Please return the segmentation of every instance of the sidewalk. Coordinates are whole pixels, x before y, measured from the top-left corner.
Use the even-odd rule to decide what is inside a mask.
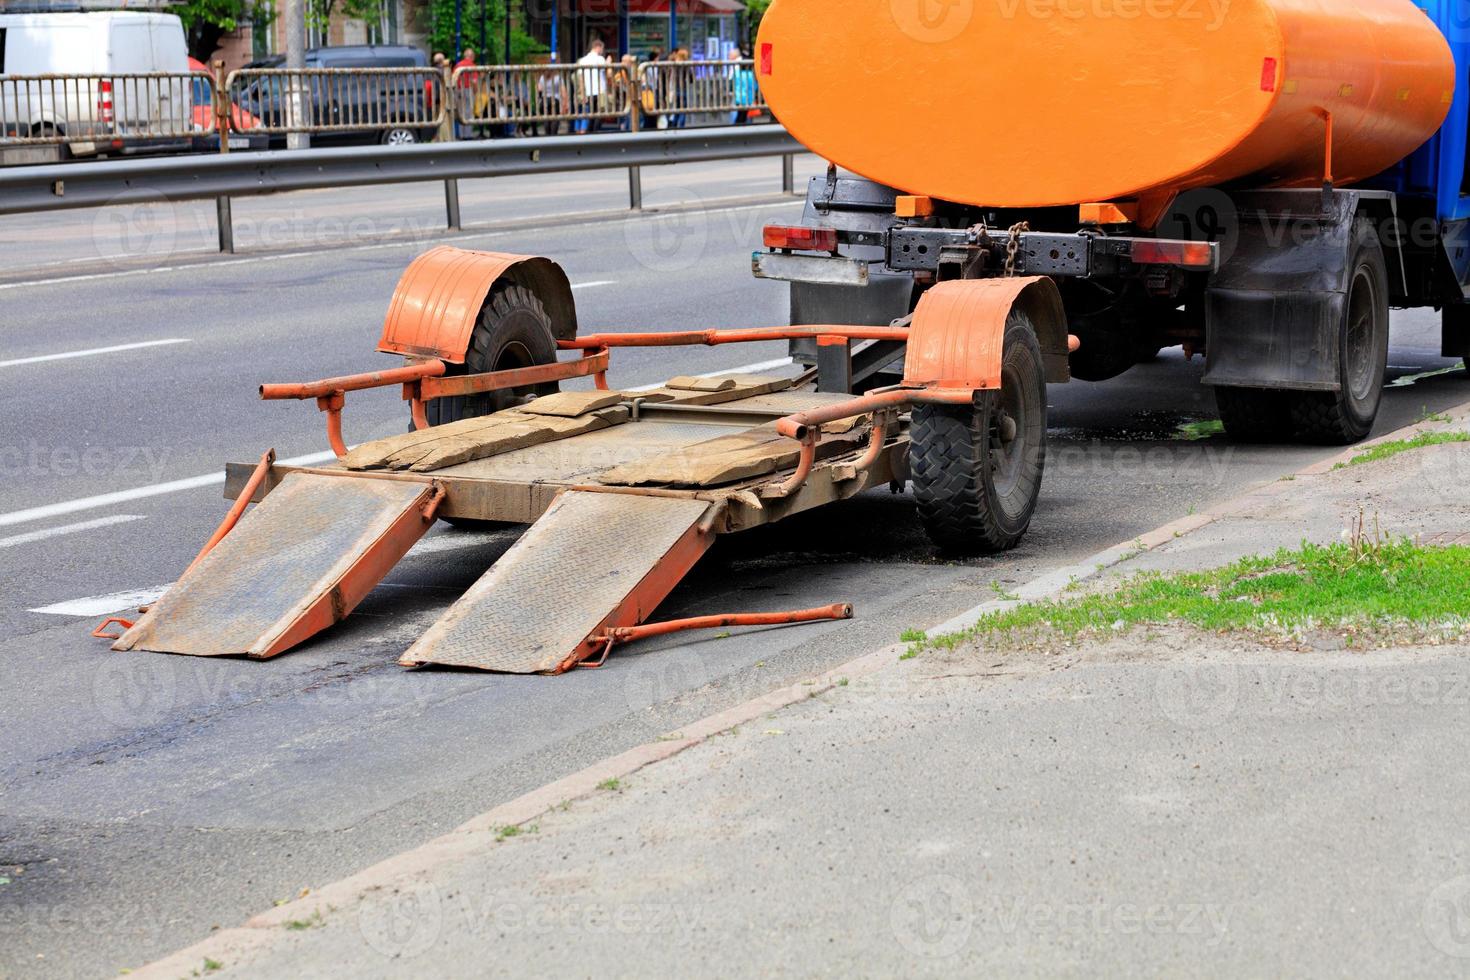
[[[1004,648],[975,640],[905,658],[900,644],[749,708],[734,710],[506,806],[437,841],[263,915],[134,975],[365,976],[959,975],[1441,975],[1470,969],[1470,653],[1460,637],[1412,649],[1350,649],[1329,629],[1273,645],[1176,626],[1135,630],[1099,640]],[[1338,470],[1324,465],[1122,549],[1088,589],[1146,570],[1200,570],[1303,542],[1334,543],[1360,513],[1391,536],[1470,535],[1470,443],[1431,446]],[[1470,431],[1465,409],[1425,430]],[[1065,586],[1056,579],[1025,590],[1032,599]]]

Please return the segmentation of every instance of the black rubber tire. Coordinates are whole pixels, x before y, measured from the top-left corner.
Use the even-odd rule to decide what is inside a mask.
[[[1350,268],[1350,285],[1339,332],[1339,376],[1342,386],[1338,392],[1295,392],[1291,393],[1291,417],[1295,436],[1299,441],[1340,446],[1361,441],[1371,432],[1381,405],[1388,357],[1389,319],[1387,266],[1382,248],[1370,220],[1360,217],[1354,227],[1354,249]]]
[[[1290,393],[1277,390],[1242,388],[1216,387],[1214,393],[1216,402],[1227,436],[1234,441],[1252,443],[1272,443],[1288,441],[1293,434]]]
[[[550,363],[556,360],[557,350],[550,318],[540,300],[528,288],[506,282],[495,289],[487,299],[472,337],[464,365],[452,365],[449,374],[481,373]],[[529,395],[540,396],[555,393],[560,387],[554,382],[537,386],[478,395],[436,399],[426,404],[428,423],[433,426],[494,413],[522,402]]]
[[[1046,385],[1040,348],[1034,329],[1024,313],[1013,311],[1006,325],[1002,358],[1002,390],[980,393],[974,407],[923,405],[915,407],[911,432],[910,467],[919,518],[928,536],[942,551],[955,554],[997,553],[1017,547],[1030,526],[1041,488],[1046,454]],[[1008,439],[1009,419],[1016,423]]]

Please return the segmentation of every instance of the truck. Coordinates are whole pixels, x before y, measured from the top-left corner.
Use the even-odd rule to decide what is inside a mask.
[[[116,10],[56,12],[0,13],[0,139],[65,137],[60,146],[72,156],[189,148],[194,133],[187,47],[182,23],[178,15],[145,11]],[[132,133],[157,134],[147,139],[128,138]]]
[[[768,227],[754,274],[790,282],[793,323],[890,323],[911,315],[939,283],[1030,277],[1061,306],[1064,324],[1039,324],[1023,310],[969,328],[1003,335],[1002,385],[975,409],[925,405],[915,410],[912,476],[921,516],[937,544],[991,551],[1014,544],[1036,505],[1045,451],[1046,384],[1110,379],[1172,346],[1200,356],[1227,434],[1235,440],[1348,444],[1367,437],[1379,410],[1386,366],[1390,307],[1442,310],[1444,355],[1470,355],[1467,134],[1470,94],[1459,84],[1470,64],[1464,6],[1448,0],[1364,0],[1143,4],[1120,0],[932,4],[851,0],[837,17],[812,0],[775,0],[762,22],[756,50],[760,86],[774,114],[803,144],[832,162],[826,177],[812,180],[800,225]],[[847,381],[860,387],[885,384],[903,351],[868,345]],[[793,353],[815,365],[821,352],[800,342]]]
[[[403,666],[553,674],[602,665],[616,646],[679,630],[847,619],[850,605],[648,623],[651,613],[716,540],[873,490],[912,491],[925,531],[947,553],[999,553],[1023,540],[1036,508],[1046,460],[1048,384],[1113,377],[1166,345],[1200,355],[1230,436],[1350,444],[1370,432],[1383,396],[1390,305],[1443,309],[1445,352],[1468,354],[1466,93],[1456,84],[1470,51],[1447,1],[1420,10],[1405,0],[1241,0],[1205,7],[1193,0],[999,0],[994,4],[843,0],[840,17],[819,0],[774,0],[757,36],[757,74],[769,105],[791,133],[833,164],[809,186],[802,224],[765,227],[755,275],[790,282],[793,323],[759,329],[582,333],[567,273],[550,258],[438,246],[409,265],[391,299],[377,349],[402,365],[358,375],[260,387],[261,398],[316,401],[337,461],[320,466],[284,466],[270,453],[226,470],[227,518],[171,590],[111,638],[116,649],[200,656],[279,657],[346,617],[437,520],[534,525],[399,658]],[[800,366],[773,375],[675,377],[656,389],[621,389],[611,381],[614,350],[788,340]],[[400,388],[412,421],[408,432],[352,447],[343,429],[348,394]],[[559,391],[562,383],[591,378],[593,389]]]

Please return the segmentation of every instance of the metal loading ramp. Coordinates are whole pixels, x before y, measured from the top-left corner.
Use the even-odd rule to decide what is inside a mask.
[[[546,513],[399,661],[409,667],[436,665],[517,674],[558,674],[595,655],[604,630],[641,624],[705,552],[716,535],[703,524],[706,514],[718,506],[701,499],[568,490],[560,495]]]
[[[241,521],[238,531],[227,536],[195,565],[114,644],[114,650],[138,650],[199,656],[247,656],[258,659],[273,658],[346,617],[434,524],[433,506],[443,492],[435,485],[291,473]]]

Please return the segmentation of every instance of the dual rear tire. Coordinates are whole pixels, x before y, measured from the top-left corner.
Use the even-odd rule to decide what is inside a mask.
[[[1255,442],[1293,441],[1342,446],[1360,441],[1370,434],[1382,403],[1389,342],[1389,315],[1387,267],[1383,250],[1369,223],[1361,219],[1355,227],[1355,243],[1350,265],[1349,289],[1338,329],[1338,391],[1290,391],[1244,388],[1215,388],[1216,402],[1228,436],[1240,441]]]

